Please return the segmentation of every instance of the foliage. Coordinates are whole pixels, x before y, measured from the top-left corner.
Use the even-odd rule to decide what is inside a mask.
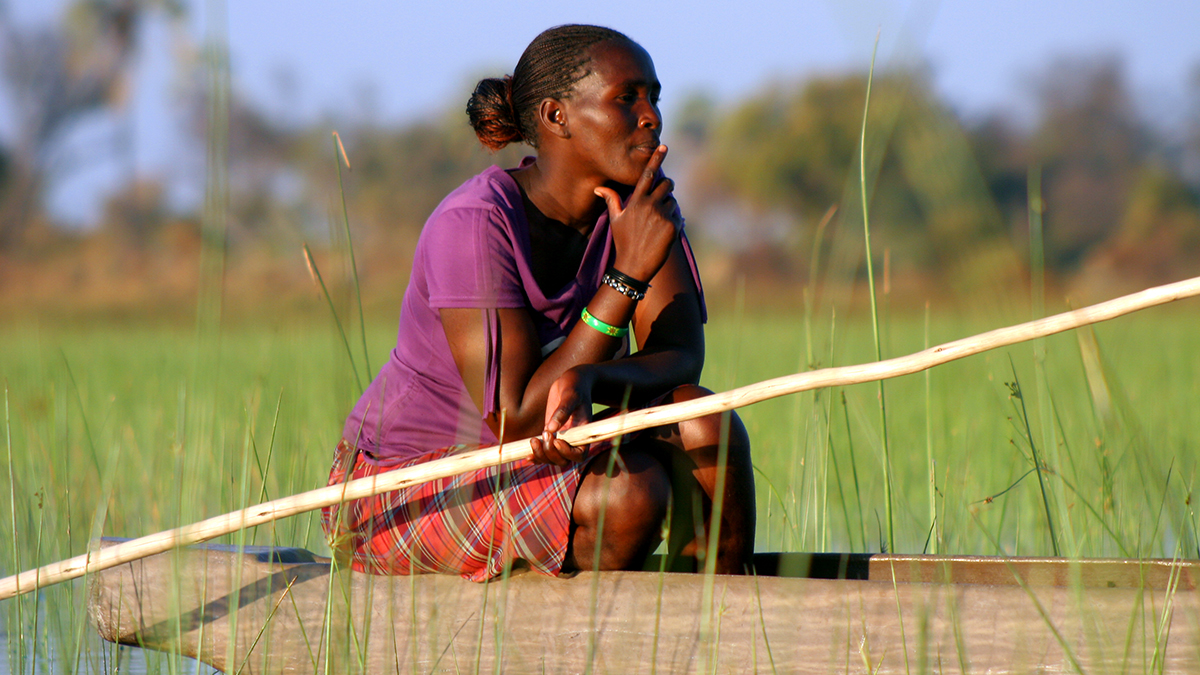
[[[1088,251],[1118,230],[1139,168],[1145,164],[1151,149],[1150,133],[1137,114],[1120,63],[1111,58],[1097,61],[1066,60],[1051,66],[1039,87],[1042,113],[1041,123],[1030,140],[1033,147],[1033,159],[1044,167],[1046,202],[1047,257],[1052,266],[1060,268],[1078,264]]]
[[[1028,130],[998,113],[968,126],[944,104],[921,72],[893,72],[877,80],[867,132],[867,173],[871,186],[871,208],[884,249],[890,252],[896,268],[935,276],[966,292],[1020,279],[1028,236],[1026,185],[1030,169],[1040,167],[1045,205],[1045,263],[1052,277],[1095,283],[1097,266],[1119,274],[1131,288],[1162,277],[1155,269],[1186,273],[1198,252],[1183,223],[1200,217],[1196,202],[1197,184],[1187,182],[1188,147],[1149,126],[1135,105],[1119,59],[1075,58],[1051,63],[1037,81],[1038,123]],[[850,197],[856,162],[858,119],[866,89],[865,76],[826,75],[792,84],[776,84],[709,120],[699,168],[693,171],[701,200],[691,209],[700,226],[710,225],[718,242],[749,250],[766,241],[793,251],[793,257],[803,261],[824,212],[835,204],[843,222],[860,222],[862,209]]]
[[[1194,271],[1198,254],[1193,225],[1200,216],[1200,84],[1192,83],[1191,117],[1178,128],[1157,129],[1145,121],[1119,59],[1074,57],[1049,63],[1035,79],[1036,118],[1025,124],[1000,113],[965,121],[935,91],[927,72],[894,70],[877,78],[867,132],[866,174],[878,245],[873,250],[886,277],[928,289],[953,289],[964,298],[991,287],[1023,283],[1029,242],[1026,184],[1037,168],[1044,197],[1044,257],[1048,283],[1098,294],[1126,290]],[[341,133],[350,162],[345,191],[351,229],[364,254],[360,265],[367,287],[402,287],[412,246],[427,215],[447,192],[490,163],[513,166],[528,148],[511,148],[492,156],[478,146],[457,103],[426,120],[383,124],[366,115],[351,124],[333,120],[291,125],[263,112],[259,100],[231,84],[227,96],[215,97],[204,77],[200,50],[181,44],[182,92],[196,147],[225,146],[229,189],[221,222],[231,275],[248,265],[261,276],[288,277],[298,263],[301,244],[337,249],[343,236],[334,214],[341,210],[329,140],[331,130]],[[858,131],[867,78],[858,73],[828,73],[801,80],[777,82],[727,108],[699,91],[686,97],[664,136],[674,150],[667,168],[679,187],[693,240],[720,287],[747,276],[790,285],[811,279],[811,262],[823,257],[840,270],[863,269],[860,246],[849,240],[832,249],[838,231],[862,221],[856,193]],[[78,120],[118,118],[124,111],[130,68],[138,49],[138,26],[154,11],[176,19],[182,10],[169,0],[75,0],[59,26],[42,29],[1,28],[5,84],[20,113],[20,144],[0,148],[0,255],[28,262],[28,267],[0,276],[0,303],[19,304],[12,279],[36,274],[39,255],[92,257],[119,244],[137,252],[173,245],[175,253],[192,251],[202,214],[171,205],[169,176],[140,175],[113,194],[96,227],[77,238],[49,225],[41,201],[48,187],[81,166],[64,140]],[[209,114],[228,117],[226,137],[209,139]],[[101,148],[101,157],[122,152],[119,143]],[[820,226],[831,206],[837,209],[832,221]]]
[[[867,171],[872,197],[872,213],[885,244],[907,266],[925,270],[943,270],[949,278],[961,280],[977,263],[972,252],[1003,244],[1006,233],[984,179],[974,159],[964,128],[932,91],[926,79],[914,73],[892,73],[878,79],[872,94],[872,112],[867,128]],[[831,205],[837,205],[842,219],[856,223],[862,216],[849,180],[857,174],[859,127],[866,89],[866,78],[857,75],[815,78],[790,89],[778,85],[732,109],[715,127],[705,160],[710,166],[703,174],[712,184],[701,193],[713,196],[712,201],[729,200],[747,203],[754,212],[781,210],[791,215],[794,231],[783,239],[794,246],[807,246],[820,219]]]
[[[0,23],[0,67],[16,112],[17,132],[10,174],[6,181],[0,181],[0,249],[20,244],[26,229],[34,222],[48,184],[95,162],[97,158],[63,145],[64,138],[81,120],[118,113],[124,108],[129,90],[130,68],[137,50],[138,26],[146,13],[160,8],[178,16],[178,8],[169,0],[77,0],[69,6],[59,27],[20,30],[6,21]],[[119,143],[114,143],[99,155],[105,156],[121,151]]]
[[[417,123],[397,129],[370,126],[349,130],[347,134],[347,151],[351,159],[355,187],[351,211],[366,222],[384,231],[401,231],[414,237],[427,217],[445,195],[460,185],[465,179],[492,164],[514,167],[522,155],[531,152],[528,148],[512,146],[495,155],[484,150],[466,123],[466,117],[461,110],[451,109],[431,121]],[[312,167],[314,182],[322,182],[325,176],[326,161]]]
[[[198,331],[144,325],[0,326],[0,365],[8,407],[5,434],[12,439],[12,460],[0,449],[5,498],[0,501],[0,537],[13,544],[0,559],[0,576],[14,572],[14,554],[24,570],[79,554],[92,536],[139,536],[322,485],[345,414],[356,391],[340,338],[327,322],[277,323],[259,321],[206,337]],[[1053,551],[1036,482],[1027,445],[1048,424],[1057,447],[1043,457],[1047,492],[1065,516],[1060,535],[1064,551],[1071,556],[1192,557],[1198,554],[1192,501],[1200,423],[1193,410],[1200,351],[1190,305],[1127,317],[1095,329],[1097,373],[1081,368],[1082,343],[1071,335],[1056,336],[1045,343],[1050,417],[1041,417],[1038,392],[1024,391],[1033,433],[1026,429],[1011,394],[1012,362],[1023,383],[1030,379],[1034,350],[1022,346],[949,364],[932,372],[928,401],[921,376],[892,380],[888,413],[896,484],[897,552],[922,552],[932,538],[946,554],[997,554],[995,541],[1010,555],[1044,555]],[[760,550],[873,552],[881,549],[881,475],[874,385],[863,385],[763,402],[741,411],[754,442]],[[711,324],[705,385],[720,390],[792,372],[806,350],[803,323],[795,316],[722,313]],[[111,672],[82,611],[87,586],[80,580],[0,606],[0,631],[31,653],[34,616],[55,663],[46,672]],[[870,360],[874,350],[866,323],[842,320],[819,326],[813,349],[838,366]],[[309,514],[247,532],[246,543],[300,546],[327,553],[317,519]],[[1010,322],[1017,316],[972,317],[935,309],[930,338],[935,344]],[[921,319],[900,318],[887,323],[892,350],[902,354],[921,349],[926,339]],[[377,362],[392,344],[394,324],[368,324],[368,342]],[[925,449],[927,435],[932,439],[933,489]],[[1102,405],[1087,392],[1093,384],[1111,400]],[[930,523],[927,495],[933,495],[936,520]]]

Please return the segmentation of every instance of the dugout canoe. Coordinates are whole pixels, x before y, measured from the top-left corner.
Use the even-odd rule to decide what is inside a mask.
[[[88,581],[90,617],[104,640],[159,650],[176,650],[225,672],[260,673],[584,673],[853,673],[1200,672],[1200,561],[1116,560],[845,554],[759,554],[757,577],[643,572],[584,573],[558,580],[519,570],[504,580],[479,585],[448,576],[379,577],[331,570],[329,561],[302,549],[206,545],[162,554],[93,574]]]

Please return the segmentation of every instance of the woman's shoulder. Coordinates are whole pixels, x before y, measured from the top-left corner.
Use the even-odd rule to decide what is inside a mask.
[[[459,262],[467,255],[484,258],[518,257],[524,222],[522,197],[516,182],[504,169],[493,166],[469,179],[445,197],[428,218],[422,229],[416,251],[417,261],[449,255]]]
[[[522,249],[520,245],[524,220],[520,192],[515,182],[502,168],[491,167],[470,179],[449,194],[433,212],[423,227],[414,252],[412,283],[428,294],[430,307],[522,306],[523,296],[518,290],[521,286]]]
[[[514,213],[522,207],[521,196],[515,181],[503,168],[492,166],[471,178],[447,195],[431,215],[430,221],[447,212],[459,210],[473,210],[496,211],[504,215]]]
[[[474,241],[480,254],[494,255],[503,250],[509,256],[519,256],[520,242],[527,238],[523,203],[520,190],[515,180],[502,168],[493,166],[469,179],[445,197],[424,224],[418,244],[418,251],[432,245],[447,246],[457,249],[469,241]]]

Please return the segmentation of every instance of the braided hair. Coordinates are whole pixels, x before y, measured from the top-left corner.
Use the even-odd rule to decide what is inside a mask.
[[[568,96],[574,84],[589,74],[590,48],[598,43],[615,40],[633,43],[628,37],[617,31],[599,26],[570,24],[551,28],[538,35],[523,52],[512,75],[501,78],[486,78],[478,83],[467,105],[466,111],[472,127],[483,145],[494,151],[511,143],[523,142],[537,148],[537,108],[545,98],[563,99]]]

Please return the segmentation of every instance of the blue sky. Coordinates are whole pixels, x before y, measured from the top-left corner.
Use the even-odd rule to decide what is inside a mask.
[[[727,0],[684,3],[609,1],[584,4],[565,0],[526,2],[406,2],[378,0],[192,0],[183,35],[196,44],[215,26],[229,38],[234,86],[270,115],[293,123],[328,118],[334,125],[370,115],[383,122],[410,120],[462,105],[473,81],[482,75],[509,72],[529,39],[548,26],[569,22],[601,23],[624,31],[649,49],[664,85],[664,111],[669,125],[673,105],[693,91],[705,90],[727,105],[772,81],[799,79],[817,72],[866,68],[877,31],[881,36],[879,65],[923,63],[930,67],[936,89],[968,118],[999,109],[1029,116],[1032,78],[1058,55],[1116,54],[1123,57],[1140,104],[1150,115],[1168,123],[1179,119],[1186,107],[1189,81],[1200,66],[1200,1],[1043,0],[947,1],[868,0],[803,2],[768,0],[739,9]],[[146,27],[128,122],[135,133],[135,171],[140,174],[171,174],[188,200],[188,184],[196,173],[195,158],[182,159],[189,151],[170,99],[177,86],[171,27],[157,20]],[[97,167],[64,181],[54,193],[54,212],[66,220],[85,223],[106,191],[123,180],[112,168]],[[20,26],[55,20],[66,0],[7,0],[8,16]],[[0,94],[0,135],[10,138],[13,127],[7,100]],[[100,127],[78,133],[105,134]]]

